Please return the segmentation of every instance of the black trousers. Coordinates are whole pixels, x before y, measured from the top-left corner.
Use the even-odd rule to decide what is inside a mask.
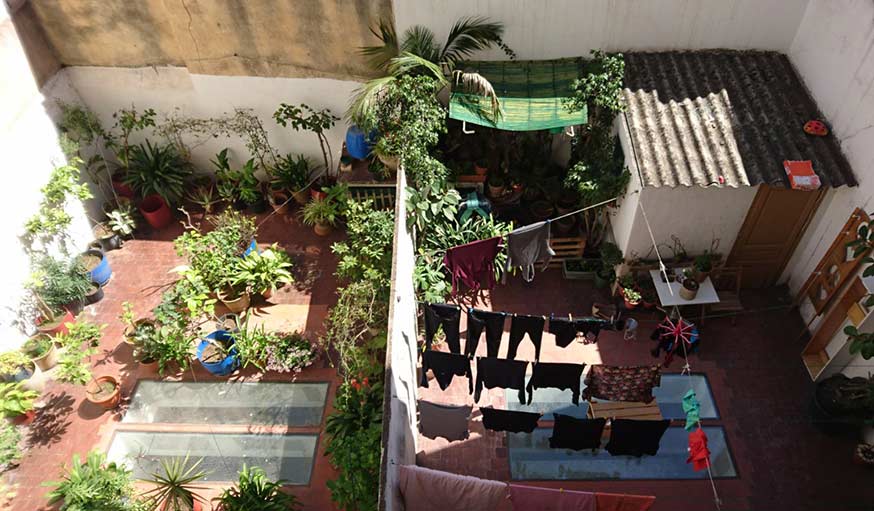
[[[516,355],[518,347],[526,334],[527,333],[535,348],[535,361],[539,359],[542,338],[545,321],[544,316],[514,315],[512,319],[507,357],[509,359],[514,359]]]
[[[486,334],[487,352],[487,357],[497,357],[503,333],[506,313],[502,312],[498,312],[484,311],[471,308],[468,310],[467,333],[465,352],[469,357],[473,357],[476,352],[481,335],[484,329]]]
[[[457,305],[443,304],[426,304],[424,309],[426,347],[427,351],[431,349],[433,340],[438,330],[438,327],[442,326],[450,352],[457,354],[461,354],[460,340],[460,330],[459,332],[461,309]]]

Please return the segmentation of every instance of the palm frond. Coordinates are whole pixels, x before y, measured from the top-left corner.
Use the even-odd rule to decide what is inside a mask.
[[[416,25],[409,28],[404,34],[401,40],[398,55],[406,52],[422,58],[439,65],[441,54],[440,49],[435,42],[435,38],[433,32],[426,27],[420,25]]]
[[[376,70],[385,70],[388,64],[391,59],[398,56],[400,52],[396,33],[390,20],[381,19],[376,29],[370,28],[371,33],[380,40],[384,44],[371,46],[367,46],[359,48],[359,53],[368,59],[368,64]]]
[[[353,95],[348,108],[345,114],[345,117],[360,127],[366,129],[371,122],[373,112],[375,108],[377,100],[380,94],[388,84],[395,80],[395,76],[390,75],[384,77],[376,78],[369,81],[354,91]]]
[[[443,85],[449,83],[444,75],[441,67],[438,63],[434,63],[420,56],[405,51],[401,55],[391,60],[388,68],[390,75],[397,77],[406,74],[410,74],[418,72],[431,75],[437,81]]]
[[[469,17],[458,20],[452,27],[440,55],[440,62],[446,62],[452,68],[460,61],[476,51],[489,48],[501,42],[504,29],[503,23],[489,21],[488,17]]]
[[[490,110],[479,109],[480,115],[494,123],[503,116],[503,110],[498,97],[490,81],[480,74],[475,72],[467,72],[456,70],[453,73],[453,78],[456,86],[456,90],[460,89],[461,91],[486,97],[490,99]]]

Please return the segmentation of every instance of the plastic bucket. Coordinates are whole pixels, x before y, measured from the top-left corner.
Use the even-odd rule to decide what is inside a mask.
[[[196,353],[197,358],[201,363],[205,369],[214,375],[221,376],[230,374],[239,367],[239,359],[237,351],[233,344],[234,340],[231,333],[223,330],[217,330],[207,335],[205,339],[200,341],[197,348]],[[203,353],[206,348],[210,344],[210,340],[226,341],[230,340],[231,345],[228,356],[220,362],[214,363],[209,363],[202,361]]]

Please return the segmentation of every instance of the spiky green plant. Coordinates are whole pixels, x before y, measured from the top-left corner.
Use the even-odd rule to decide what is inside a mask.
[[[221,496],[213,500],[220,504],[220,508],[224,511],[292,511],[300,509],[301,505],[298,499],[294,496],[281,491],[284,481],[270,481],[262,469],[257,467],[248,468],[245,464],[239,475],[239,480],[237,486],[226,489]]]
[[[154,472],[150,479],[142,481],[154,485],[152,489],[142,495],[153,508],[165,511],[192,511],[195,501],[205,503],[202,497],[195,492],[205,488],[193,484],[207,476],[207,472],[199,469],[202,459],[192,462],[190,460],[190,455],[186,454],[184,458],[176,457],[168,460],[161,459],[161,472]]]

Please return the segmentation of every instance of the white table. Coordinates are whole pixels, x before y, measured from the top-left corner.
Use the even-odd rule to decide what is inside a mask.
[[[651,275],[662,307],[674,307],[688,305],[702,305],[717,303],[720,301],[710,277],[705,278],[703,282],[700,282],[698,291],[694,299],[690,300],[683,299],[679,292],[682,284],[675,282],[662,283],[661,272],[658,270],[650,270]]]

